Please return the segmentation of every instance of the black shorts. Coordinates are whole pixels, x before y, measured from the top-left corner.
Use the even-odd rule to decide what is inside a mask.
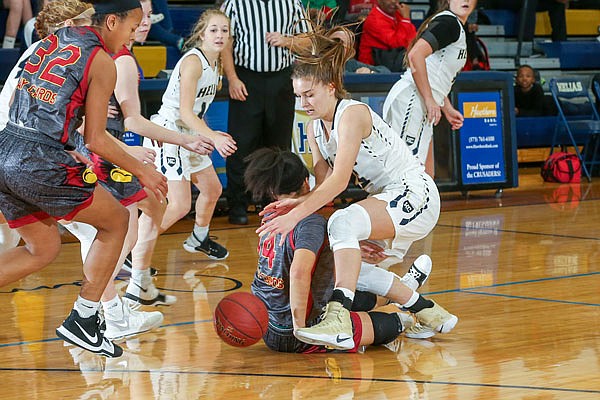
[[[76,213],[91,204],[96,182],[95,174],[84,164],[77,162],[64,148],[62,144],[34,130],[19,128],[11,123],[0,134],[0,209],[5,216],[10,227],[15,228],[50,218],[71,220]]]

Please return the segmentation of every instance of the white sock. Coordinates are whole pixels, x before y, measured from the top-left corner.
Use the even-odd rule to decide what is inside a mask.
[[[114,298],[108,301],[102,301],[102,306],[104,310],[105,315],[109,315],[112,317],[111,319],[119,320],[123,318],[122,302],[120,298],[117,294]]]
[[[209,225],[205,226],[199,226],[195,223],[193,231],[194,235],[191,235],[192,239],[196,242],[195,244],[199,245],[201,241],[205,241],[204,240],[208,234],[209,230]]]
[[[100,302],[96,302],[89,300],[83,298],[79,295],[75,303],[74,304],[74,308],[78,313],[81,318],[88,318],[94,315],[98,310]]]
[[[131,278],[131,279],[137,283],[138,283],[143,286],[142,283],[148,282],[148,281],[152,279],[151,274],[150,268],[146,268],[148,269],[132,269]]]
[[[14,48],[16,39],[15,37],[5,36],[3,42],[2,48]]]
[[[406,308],[409,308],[415,304],[419,298],[419,293],[415,291],[413,291],[413,293],[408,301],[404,304],[402,306]]]

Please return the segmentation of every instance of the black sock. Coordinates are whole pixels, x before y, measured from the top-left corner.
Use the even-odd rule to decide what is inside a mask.
[[[425,298],[421,295],[420,294],[416,302],[410,307],[407,309],[411,312],[416,313],[426,308],[430,308],[434,307],[434,303],[432,301]]]
[[[350,311],[352,307],[352,300],[345,296],[343,292],[341,290],[335,289],[334,288],[330,301],[335,301],[340,303],[344,306],[343,307]]]

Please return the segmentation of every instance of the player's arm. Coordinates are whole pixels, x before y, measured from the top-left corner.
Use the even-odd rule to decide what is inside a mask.
[[[316,260],[316,254],[310,250],[304,248],[295,250],[290,272],[290,309],[292,313],[294,329],[305,327],[307,315],[307,306],[311,283],[313,266]]]
[[[180,107],[179,105],[181,119],[188,128],[192,131],[207,137],[213,141],[218,152],[224,157],[231,155],[237,148],[233,139],[229,134],[222,132],[218,132],[210,129],[203,119],[198,117],[193,108],[195,103],[197,82],[201,79],[203,70],[201,60],[195,56],[188,56],[182,62],[180,68]]]
[[[313,166],[313,171],[315,176],[316,184],[319,185],[322,183],[331,172],[331,169],[319,150],[316,140],[314,136],[314,130],[312,121],[307,124],[307,137],[312,156]]]
[[[105,52],[99,51],[91,62],[90,71],[88,77],[88,91],[86,97],[85,115],[86,121],[84,129],[84,140],[88,149],[105,159],[127,170],[138,177],[143,184],[158,195],[165,195],[167,191],[166,178],[154,170],[153,165],[140,162],[123,150],[123,148],[116,144],[105,130],[107,118],[109,100],[116,83],[116,69],[113,61]]]
[[[174,145],[185,146],[189,143],[200,141],[202,138],[192,136],[183,134],[167,129],[148,120],[141,113],[141,107],[138,89],[138,69],[134,59],[130,56],[120,56],[115,62],[117,70],[117,77],[115,89],[115,96],[120,106],[124,116],[124,123],[126,128],[145,137],[162,142],[176,144]],[[199,151],[203,154],[209,154],[212,149],[212,142],[205,140],[205,151]]]

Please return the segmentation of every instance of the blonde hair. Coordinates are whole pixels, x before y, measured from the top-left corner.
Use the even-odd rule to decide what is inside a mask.
[[[61,0],[49,2],[38,14],[36,18],[35,27],[37,33],[40,38],[44,38],[55,28],[59,27],[59,25],[69,19],[72,19],[79,16],[90,8],[91,10],[94,5],[77,0]]]
[[[184,43],[183,50],[185,51],[195,47],[198,47],[202,45],[202,39],[201,37],[207,29],[209,20],[214,16],[223,16],[227,21],[230,29],[230,19],[225,13],[218,9],[206,9],[200,16],[197,22],[194,26],[190,35]],[[218,56],[218,70],[221,77],[223,76],[223,68],[221,60],[221,55]],[[220,79],[218,85],[217,90],[222,89],[222,79]]]
[[[327,30],[321,21],[317,20],[317,22],[309,21],[313,28],[311,32],[305,33],[310,40],[311,46],[304,48],[300,48],[295,51],[297,59],[293,67],[292,78],[311,78],[315,81],[324,84],[333,84],[336,98],[341,99],[346,97],[347,93],[343,85],[343,78],[346,62],[354,56],[354,35],[350,30],[343,26],[335,26]],[[339,32],[348,39],[345,41],[338,36]]]

